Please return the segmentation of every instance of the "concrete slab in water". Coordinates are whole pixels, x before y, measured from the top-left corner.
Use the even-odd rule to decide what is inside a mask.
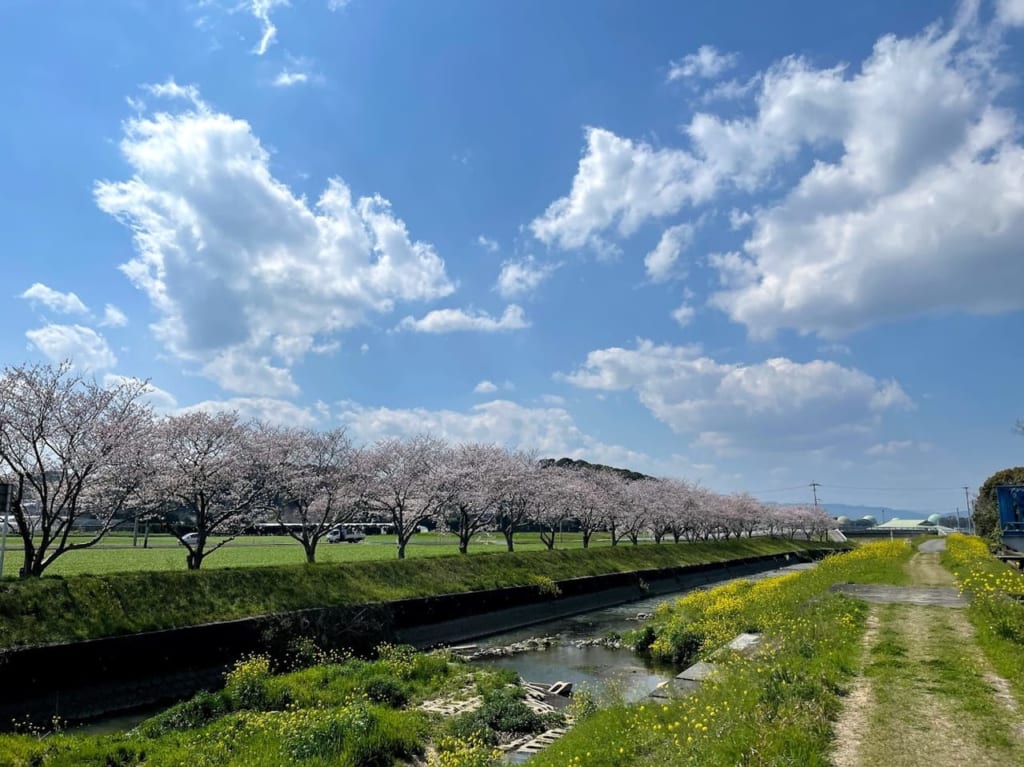
[[[691,666],[676,676],[676,679],[697,682],[701,682],[709,676],[716,669],[716,665],[702,661]]]

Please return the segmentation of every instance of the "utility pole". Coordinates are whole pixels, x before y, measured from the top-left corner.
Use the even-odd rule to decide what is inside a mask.
[[[810,484],[812,490],[814,501],[814,505],[816,509],[819,505],[817,493],[817,488],[821,485],[813,480]]]
[[[970,534],[974,534],[973,523],[971,512],[970,501],[969,497],[968,486],[962,486],[965,493],[966,506],[966,510],[968,521],[968,529]]]

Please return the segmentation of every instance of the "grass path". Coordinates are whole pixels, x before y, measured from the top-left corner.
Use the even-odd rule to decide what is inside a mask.
[[[974,631],[962,610],[933,606],[888,604],[873,605],[863,643],[862,673],[854,683],[836,727],[837,748],[832,758],[836,767],[947,767],[1024,764],[1024,729],[1020,705],[1010,693],[1007,683],[990,668],[975,640]],[[929,541],[907,565],[908,584],[918,587],[953,587],[953,577],[939,562],[943,541]]]

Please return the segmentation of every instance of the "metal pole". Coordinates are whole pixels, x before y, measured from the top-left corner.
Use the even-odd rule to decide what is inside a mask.
[[[971,512],[971,508],[969,495],[968,490],[968,486],[963,486],[965,494],[966,506],[966,511],[968,518],[968,525],[970,534],[974,534],[973,520]]]

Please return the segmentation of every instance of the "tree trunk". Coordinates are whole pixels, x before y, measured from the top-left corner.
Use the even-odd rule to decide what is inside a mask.
[[[504,529],[503,532],[506,540],[507,550],[509,552],[514,552],[514,528],[510,526],[510,527]]]
[[[401,537],[397,544],[397,559],[401,560],[405,559],[406,541],[401,540]]]
[[[460,536],[459,545],[458,547],[459,553],[464,555],[468,554],[469,536]]]
[[[541,531],[540,536],[541,540],[549,551],[554,549],[556,539],[555,537],[556,533],[553,529],[549,532]]]
[[[203,559],[202,553],[195,551],[193,552],[189,552],[187,559],[187,566],[189,570],[200,570]]]
[[[303,545],[306,557],[306,561],[309,565],[315,563],[316,544],[312,542],[304,543]]]
[[[582,534],[583,535],[582,540],[582,544],[584,549],[588,549],[592,532],[588,530],[584,530]]]

